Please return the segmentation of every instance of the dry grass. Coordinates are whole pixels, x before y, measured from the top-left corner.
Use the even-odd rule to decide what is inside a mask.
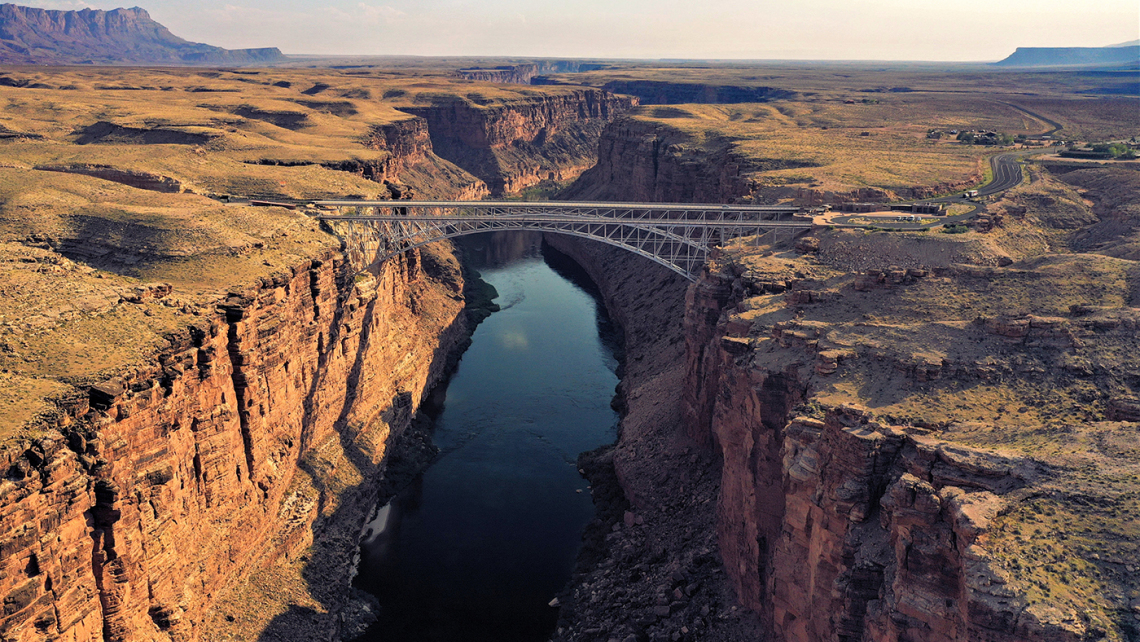
[[[918,100],[955,101],[983,116],[999,103],[1013,104],[1060,123],[1066,136],[1100,139],[1126,137],[1136,134],[1134,124],[1140,103],[1133,88],[1135,77],[1122,74],[1115,76],[1079,71],[1016,71],[974,64],[835,63],[826,65],[768,62],[655,64],[623,62],[606,69],[584,73],[554,75],[559,81],[601,87],[609,82],[646,80],[684,85],[766,87],[796,93],[799,101],[816,102],[852,100],[889,102]],[[1018,128],[1012,127],[1008,133],[1018,133]],[[1045,124],[1027,114],[1029,120]]]
[[[699,61],[672,63],[622,61],[612,63],[605,69],[581,73],[554,75],[560,80],[598,86],[612,80],[638,80],[752,87],[769,86],[795,91],[812,96],[827,96],[854,92],[864,94],[933,91],[1035,95],[1077,94],[1114,84],[1095,72],[1052,72],[1007,70],[979,64],[866,62],[804,63],[766,61],[706,62]]]
[[[822,192],[848,192],[866,187],[901,193],[914,187],[931,187],[960,182],[980,182],[983,148],[928,140],[925,136],[928,129],[966,117],[930,113],[927,106],[850,105],[829,103],[781,103],[774,105],[686,105],[681,108],[643,107],[636,117],[682,131],[698,146],[730,140],[734,150],[760,166],[792,161],[797,167],[755,171],[751,175],[760,186],[796,185]]]
[[[600,71],[555,76],[562,81],[601,87],[610,82],[644,80],[688,86],[770,87],[796,96],[761,104],[644,106],[637,117],[685,133],[695,147],[731,142],[733,149],[760,165],[775,159],[796,161],[810,166],[752,172],[757,185],[774,198],[804,197],[809,191],[825,199],[859,197],[858,190],[866,188],[887,191],[878,198],[923,196],[981,182],[989,166],[982,159],[994,149],[959,145],[949,137],[936,141],[925,137],[929,130],[994,130],[1014,135],[1040,135],[1054,130],[1053,121],[1063,127],[1056,137],[1099,140],[1132,137],[1140,102],[1134,97],[1080,95],[1112,83],[1097,75],[1072,72],[1027,73],[996,70],[977,65],[838,64],[826,66],[765,63],[650,65],[625,62]]]
[[[1006,213],[1006,225],[986,234],[866,233],[840,230],[816,232],[822,247],[817,255],[735,249],[732,259],[765,280],[798,277],[825,299],[825,303],[789,305],[782,294],[747,298],[741,318],[750,322],[757,339],[755,361],[779,373],[794,367],[808,383],[808,404],[865,406],[883,419],[934,440],[978,448],[1037,465],[1044,473],[1031,485],[1006,498],[1010,507],[980,542],[1009,586],[1025,598],[1028,611],[1045,620],[1084,622],[1110,640],[1129,640],[1137,629],[1130,603],[1140,597],[1140,456],[1135,437],[1137,424],[1107,421],[1110,400],[1136,395],[1140,358],[1134,331],[1140,317],[1132,306],[1140,275],[1135,261],[1076,251],[1070,245],[1111,217],[1125,216],[1129,193],[1104,193],[1112,185],[1093,170],[1080,177],[1085,196],[1034,168],[1035,183],[1021,187],[991,209]],[[859,269],[882,269],[888,265],[929,269],[929,275],[893,286],[857,291],[852,287]],[[840,350],[849,355],[833,375],[813,375],[812,350]],[[813,349],[782,344],[768,336],[781,323],[819,341]],[[999,331],[1003,323],[1030,318],[1043,329],[1024,336],[1008,336]],[[1105,207],[1113,199],[1126,209]],[[1113,228],[1126,237],[1131,227]],[[1017,262],[996,267],[1010,257]]]
[[[89,177],[16,169],[0,169],[0,297],[4,302],[0,318],[0,385],[8,402],[0,410],[0,435],[8,436],[51,408],[50,398],[81,389],[149,356],[170,332],[199,322],[199,313],[231,288],[240,288],[262,276],[287,269],[340,243],[317,229],[316,223],[299,214],[275,208],[227,207],[199,195],[155,193]],[[137,303],[127,302],[139,292],[160,283],[174,286],[171,294]]]
[[[102,164],[161,174],[181,181],[190,190],[205,194],[235,194],[282,198],[316,198],[338,195],[376,196],[380,186],[353,174],[321,168],[322,163],[375,164],[389,158],[389,151],[370,149],[365,144],[373,129],[412,118],[399,109],[458,99],[478,108],[491,108],[503,102],[569,93],[575,88],[503,86],[461,80],[439,71],[425,71],[417,75],[380,71],[360,73],[282,69],[243,72],[144,69],[16,68],[6,74],[12,78],[37,82],[54,89],[0,88],[0,130],[25,134],[27,138],[4,140],[4,164],[27,168],[45,165]],[[94,144],[77,145],[94,124],[101,123],[155,133],[164,144],[135,144],[114,135]],[[249,164],[264,161],[304,165],[293,167],[270,167]]]
[[[375,130],[413,118],[399,109],[458,99],[480,109],[501,103],[578,91],[572,88],[505,87],[459,80],[450,73],[425,68],[412,72],[291,69],[245,70],[54,68],[8,68],[3,75],[36,83],[40,88],[0,87],[0,295],[4,301],[0,319],[0,394],[10,401],[0,407],[0,436],[8,436],[51,407],[50,397],[70,394],[146,356],[170,330],[198,322],[201,310],[227,291],[301,263],[340,243],[303,215],[278,209],[227,206],[210,197],[230,195],[276,199],[360,196],[373,199],[388,188],[360,174],[367,167],[381,175],[391,153],[369,142]],[[449,162],[432,157],[398,176],[423,196],[439,195],[479,181]],[[127,172],[144,190],[95,177],[46,171],[44,167]],[[134,290],[159,283],[173,285],[173,293],[161,299],[128,304]],[[153,191],[158,184],[176,193]]]

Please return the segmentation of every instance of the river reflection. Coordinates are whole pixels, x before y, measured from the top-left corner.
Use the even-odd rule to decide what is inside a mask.
[[[609,405],[617,382],[612,332],[586,282],[555,250],[542,250],[541,234],[501,233],[464,239],[467,256],[498,291],[501,310],[482,322],[449,385],[433,438],[442,451],[434,464],[377,516],[362,547],[358,586],[376,595],[382,603],[380,618],[363,639],[381,641],[543,641],[551,634],[557,613],[546,604],[568,581],[584,527],[594,515],[589,490],[575,468],[577,454],[614,440],[616,416]]]

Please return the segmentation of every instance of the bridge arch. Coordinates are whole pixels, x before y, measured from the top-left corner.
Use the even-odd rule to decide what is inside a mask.
[[[315,205],[337,209],[338,213],[323,214],[318,217],[345,242],[351,264],[358,271],[431,242],[489,231],[527,230],[565,234],[602,242],[641,255],[694,281],[712,248],[732,238],[788,232],[792,234],[812,228],[810,218],[782,222],[781,217],[801,214],[800,208],[721,205],[470,201],[433,202],[425,201],[322,201]]]

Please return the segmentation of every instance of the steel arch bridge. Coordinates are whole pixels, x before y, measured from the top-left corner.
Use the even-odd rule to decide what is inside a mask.
[[[811,228],[812,222],[801,207],[782,206],[568,202],[472,201],[344,201],[316,201],[312,204],[327,211],[317,216],[344,240],[352,266],[359,271],[427,243],[481,232],[511,230],[529,230],[560,233],[591,239],[629,250],[679,273],[693,282],[712,249],[734,238],[773,236],[783,233],[791,236]]]

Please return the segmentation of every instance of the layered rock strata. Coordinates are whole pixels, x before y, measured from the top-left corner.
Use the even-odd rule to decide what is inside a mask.
[[[558,60],[545,60],[541,61],[500,66],[492,68],[475,68],[461,69],[457,72],[463,79],[486,82],[513,84],[545,84],[540,82],[535,82],[536,78],[543,74],[562,73],[575,73],[598,70],[607,67],[603,64],[578,61]]]
[[[302,554],[337,510],[344,491],[376,476],[390,435],[404,430],[426,389],[441,377],[448,353],[466,337],[458,265],[438,256],[422,264],[418,252],[386,265],[376,277],[354,278],[334,251],[233,293],[193,327],[169,336],[169,346],[145,363],[91,388],[88,397],[69,400],[55,421],[44,422],[33,437],[6,444],[0,455],[2,510],[0,514],[4,616],[0,630],[5,640],[195,640],[213,597],[254,569]],[[338,613],[327,613],[328,627],[336,630]]]
[[[485,101],[476,96],[439,102],[427,107],[408,107],[403,109],[426,120],[434,152],[483,180],[495,195],[516,192],[544,180],[570,180],[594,164],[598,138],[608,122],[636,104],[630,98],[615,96],[599,90],[584,89],[556,95],[547,95],[501,103]]]
[[[688,136],[671,128],[632,118],[621,118],[603,130],[598,146],[597,163],[560,196],[569,200],[606,200],[652,202],[732,202],[752,192],[752,185],[745,175],[745,160],[732,152],[730,142],[726,140],[709,152],[696,152],[684,146]]]
[[[726,264],[713,270],[689,291],[686,324],[688,374],[685,385],[685,421],[695,441],[712,445],[723,461],[717,521],[719,548],[726,570],[743,605],[760,613],[775,640],[1075,641],[1105,635],[1104,621],[1073,616],[1056,602],[1031,600],[1029,586],[996,561],[988,534],[995,519],[1026,498],[1054,493],[1059,480],[1049,466],[1034,459],[972,448],[912,423],[900,426],[857,405],[826,406],[814,401],[820,376],[830,376],[847,360],[883,360],[884,356],[826,347],[826,325],[794,320],[759,329],[743,315],[746,297],[769,294],[771,285]],[[1056,332],[1057,321],[1027,319],[1022,323],[987,324],[985,332],[1024,340],[1036,329],[1039,346],[1071,345]],[[950,375],[940,360],[933,371],[921,364],[897,364],[918,385]],[[1132,399],[1109,403],[1109,420],[1131,416]],[[803,305],[801,287],[783,294],[789,306]],[[954,375],[969,380],[969,371]]]

